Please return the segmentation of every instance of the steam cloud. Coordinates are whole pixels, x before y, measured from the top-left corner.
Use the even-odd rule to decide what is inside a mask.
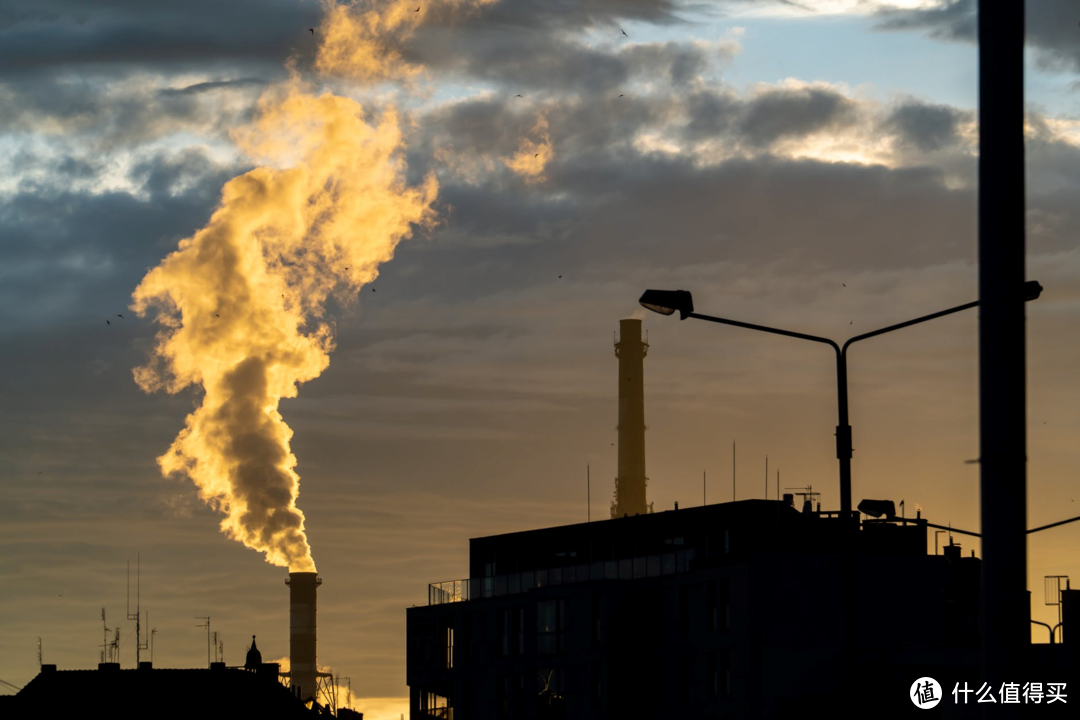
[[[315,378],[327,367],[334,345],[332,328],[324,318],[324,303],[333,293],[354,294],[377,276],[379,266],[392,258],[396,245],[418,229],[432,226],[438,185],[432,174],[418,186],[407,186],[398,113],[392,105],[380,109],[376,123],[365,122],[365,109],[355,100],[327,93],[318,96],[294,71],[289,81],[268,90],[260,100],[255,121],[233,135],[239,148],[262,165],[225,184],[220,205],[206,226],[180,242],[178,248],[147,274],[134,292],[132,308],[141,317],[152,311],[161,327],[148,364],[133,371],[142,390],[175,393],[194,385],[203,389],[202,401],[159,463],[164,475],[183,474],[195,481],[202,499],[226,515],[220,526],[227,535],[265,554],[267,562],[296,571],[316,570],[298,504],[299,478],[290,445],[292,432],[278,410],[281,398],[296,397],[299,385]],[[423,70],[404,63],[397,47],[427,15],[426,1],[417,13],[413,1],[341,6],[326,0],[316,70],[362,84],[414,78]],[[449,2],[443,8],[462,10],[485,3]],[[546,137],[546,123],[536,129]]]

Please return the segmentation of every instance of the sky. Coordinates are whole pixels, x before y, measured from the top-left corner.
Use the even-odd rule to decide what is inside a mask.
[[[691,290],[698,312],[842,339],[976,299],[977,60],[973,2],[603,0],[589,3],[459,0],[422,4],[252,0],[134,3],[127,0],[11,0],[0,9],[0,680],[22,686],[36,674],[39,637],[45,662],[76,669],[98,663],[103,625],[121,628],[121,662],[134,664],[134,623],[125,620],[127,563],[141,566],[140,600],[154,634],[156,666],[197,667],[206,661],[205,615],[231,663],[240,663],[252,634],[267,660],[288,655],[286,564],[313,562],[321,576],[319,662],[350,681],[356,707],[376,719],[406,713],[405,608],[426,602],[428,584],[467,576],[468,538],[607,517],[614,484],[617,398],[613,336],[622,317],[642,317],[651,347],[645,363],[648,493],[657,511],[701,503],[703,472],[710,503],[732,498],[732,442],[737,443],[735,498],[775,497],[776,471],[784,488],[813,486],[825,508],[837,507],[835,364],[828,349],[791,339],[645,313],[636,301],[646,287]],[[1080,515],[1075,468],[1080,466],[1080,212],[1080,44],[1075,0],[1027,4],[1027,275],[1046,289],[1028,308],[1028,526]],[[978,530],[978,410],[977,315],[973,310],[861,343],[849,355],[854,498],[890,498],[933,522]],[[1029,579],[1034,619],[1057,619],[1044,600],[1044,575],[1080,575],[1080,523],[1029,536]],[[233,407],[252,409],[272,460],[252,466],[238,449],[250,418]],[[966,553],[979,543],[956,534]]]

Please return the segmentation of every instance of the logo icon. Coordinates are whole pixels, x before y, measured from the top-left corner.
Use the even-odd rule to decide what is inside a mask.
[[[924,709],[929,709],[934,707],[942,700],[942,689],[939,683],[935,679],[928,677],[921,677],[912,684],[909,696],[917,708]]]

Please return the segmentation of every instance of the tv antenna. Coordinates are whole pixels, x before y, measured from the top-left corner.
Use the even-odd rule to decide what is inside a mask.
[[[194,618],[206,621],[202,624],[194,626],[200,628],[206,627],[207,631],[207,656],[208,668],[210,665],[210,650],[211,644],[210,621],[210,616],[197,616]]]
[[[102,648],[100,656],[100,661],[103,663],[107,662],[107,652],[109,648],[108,635],[110,631],[106,624],[106,610],[103,606],[101,609],[101,618],[103,625],[103,642],[100,647]]]
[[[130,611],[130,561],[127,562],[127,611],[126,616],[128,621],[134,620],[136,624],[136,668],[141,661],[141,651],[149,648],[148,644],[142,641],[141,630],[141,553],[137,553],[137,594],[136,613],[133,615]]]
[[[154,658],[154,640],[157,631],[154,627],[150,632],[150,646],[151,660],[151,664],[153,664]]]
[[[812,485],[808,485],[802,488],[796,487],[786,487],[783,489],[792,490],[801,490],[801,492],[795,492],[794,495],[802,497],[806,501],[813,503],[815,499],[820,498],[821,493],[812,491]],[[820,507],[820,502],[817,503]]]

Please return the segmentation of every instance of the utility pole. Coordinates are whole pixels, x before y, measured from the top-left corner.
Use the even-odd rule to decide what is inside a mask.
[[[1026,420],[1025,258],[1024,43],[1025,7],[1021,1],[982,0],[978,3],[979,125],[978,202],[980,475],[981,540],[983,558],[980,619],[983,681],[994,687],[1024,675],[1030,644],[1030,597],[1027,591]],[[986,703],[984,717],[999,717],[1006,708]]]

